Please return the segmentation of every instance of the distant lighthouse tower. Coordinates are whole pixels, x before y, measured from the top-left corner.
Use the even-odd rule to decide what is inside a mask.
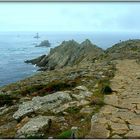
[[[40,37],[39,38],[39,33],[36,33],[36,37],[35,35],[34,38],[39,39]]]

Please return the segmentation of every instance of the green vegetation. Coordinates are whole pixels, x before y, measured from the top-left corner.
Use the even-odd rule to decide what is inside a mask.
[[[74,113],[78,113],[79,112],[81,108],[76,106],[72,107],[70,107],[65,111],[71,114]]]
[[[101,80],[98,82],[100,93],[105,94],[111,94],[113,92],[110,86],[110,81],[108,79],[105,79]]]
[[[2,106],[6,104],[7,105],[12,105],[13,104],[13,100],[14,100],[18,99],[14,97],[13,96],[4,94],[0,94],[0,106]]]
[[[72,134],[71,130],[67,130],[63,132],[56,137],[59,139],[69,139],[71,136],[71,132]]]
[[[58,80],[59,81],[53,81],[46,85],[41,85],[39,84],[30,86],[24,87],[20,90],[13,91],[13,94],[15,94],[23,96],[29,95],[32,96],[39,96],[37,95],[41,96],[45,96],[44,95],[53,93],[58,91],[67,90],[75,87],[77,83],[76,84],[77,80],[73,81],[68,81],[62,82]]]

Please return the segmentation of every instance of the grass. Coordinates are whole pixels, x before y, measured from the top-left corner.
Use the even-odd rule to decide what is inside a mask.
[[[40,95],[38,96],[43,96],[47,94],[49,94],[62,90],[69,89],[75,87],[76,83],[72,82],[70,83],[69,81],[69,83],[53,81],[46,85],[34,85],[25,87],[20,90],[18,90],[11,93],[14,94],[24,96],[28,96],[26,95],[31,96],[36,96]]]
[[[75,107],[77,106],[73,107],[70,107],[66,110],[65,111],[71,114],[74,113],[78,113],[79,112],[81,108],[79,107]]]
[[[72,132],[69,128],[69,130],[64,131],[57,136],[58,139],[67,139],[71,138],[71,134]]]

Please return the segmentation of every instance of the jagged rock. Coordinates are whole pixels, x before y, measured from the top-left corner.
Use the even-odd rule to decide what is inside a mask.
[[[51,125],[51,119],[50,119],[46,116],[37,116],[37,117],[30,119],[30,121],[25,124],[22,128],[17,131],[17,136],[15,137],[22,138],[35,138],[42,137],[47,131],[50,127]]]
[[[47,95],[43,97],[35,97],[31,100],[33,101],[23,102],[20,106],[19,104],[19,109],[14,113],[13,117],[16,119],[20,119],[20,118],[30,114],[37,111],[41,111],[45,112],[50,111],[56,107],[57,107],[61,104],[65,102],[70,101],[72,100],[70,96],[67,92],[57,92],[50,95]]]
[[[88,40],[86,40],[80,44],[73,40],[67,41],[63,41],[62,44],[57,47],[56,46],[53,50],[52,48],[50,52],[48,55],[44,55],[32,60],[28,60],[24,62],[29,63],[35,64],[40,67],[42,67],[41,70],[52,70],[57,68],[61,68],[67,66],[72,66],[76,64],[76,65],[80,63],[89,61],[90,60],[92,61],[93,59],[103,53],[103,50],[95,45],[93,44],[87,39]]]

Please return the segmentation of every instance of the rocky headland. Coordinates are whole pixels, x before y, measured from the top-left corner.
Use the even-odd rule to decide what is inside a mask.
[[[140,70],[139,60],[140,40],[130,40],[121,42],[106,50],[103,50],[97,46],[91,43],[88,39],[80,44],[73,40],[61,42],[62,44],[51,50],[48,55],[43,55],[35,59],[25,61],[28,63],[36,64],[42,71],[33,76],[9,85],[0,88],[0,138],[78,138],[140,138],[140,97],[139,90],[140,92],[139,83],[140,75],[139,68]]]
[[[35,64],[40,67],[41,67],[41,70],[52,70],[65,67],[67,66],[71,66],[78,65],[84,63],[88,63],[94,61],[95,58],[102,54],[103,54],[103,50],[95,45],[91,43],[91,41],[87,39],[85,41],[80,44],[73,40],[68,41],[64,41],[58,46],[53,49],[51,49],[49,54],[47,55],[43,55],[35,59],[31,60],[28,60],[24,62],[29,63]]]
[[[49,41],[47,40],[42,41],[39,45],[34,46],[37,47],[51,47],[51,45]]]

